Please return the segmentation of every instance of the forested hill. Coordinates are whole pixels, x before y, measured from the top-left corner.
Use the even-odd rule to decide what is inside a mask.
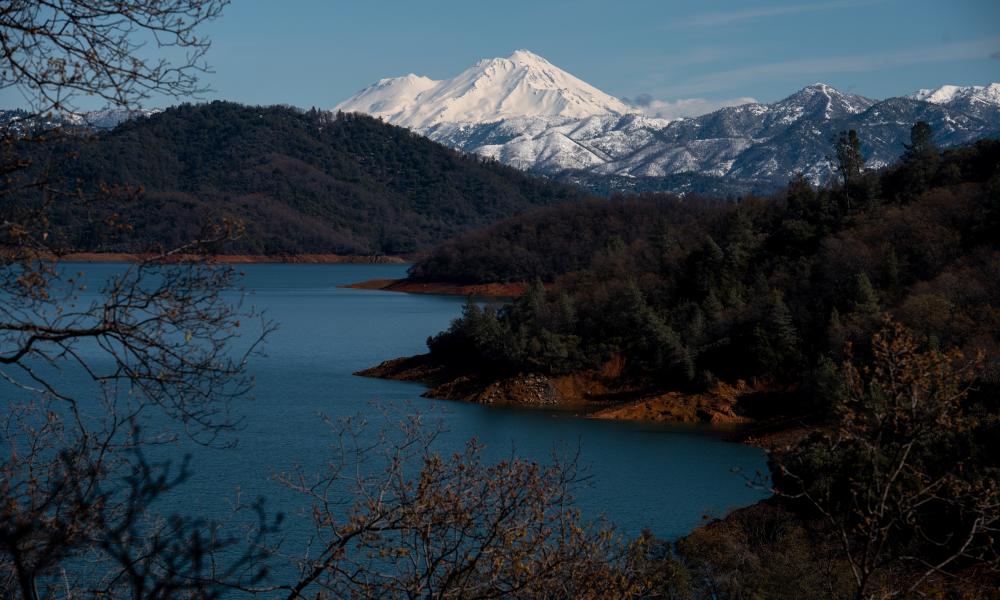
[[[514,301],[497,307],[470,302],[447,330],[428,339],[429,354],[386,363],[363,373],[405,379],[423,376],[435,386],[430,394],[488,403],[597,404],[603,417],[658,420],[757,421],[751,437],[770,446],[772,499],[747,512],[738,511],[675,545],[705,590],[672,597],[856,598],[924,595],[961,598],[995,598],[997,588],[1000,458],[1000,140],[983,140],[967,147],[939,151],[925,122],[911,130],[911,144],[899,164],[878,172],[864,172],[847,146],[840,146],[842,180],[836,185],[816,190],[801,177],[776,196],[724,202],[654,196],[542,209],[447,243],[411,270],[413,277],[469,282],[541,278]],[[789,581],[804,582],[816,572],[824,576],[790,593]],[[785,533],[760,536],[761,526]],[[885,591],[857,592],[868,585]]]
[[[694,194],[683,197],[657,193],[613,196],[610,200],[586,200],[570,206],[553,206],[520,215],[480,230],[470,231],[444,243],[412,267],[409,275],[416,280],[470,284],[526,282],[537,278],[550,283],[565,274],[586,270],[612,250],[647,259],[649,254],[673,255],[706,245],[725,245],[726,223],[734,214],[745,220],[752,217],[758,238],[768,242],[754,247],[804,253],[811,261],[815,252],[844,233],[862,225],[889,227],[887,220],[927,219],[927,227],[954,227],[954,221],[936,222],[940,214],[923,214],[924,194],[933,197],[952,192],[964,200],[981,186],[1000,177],[1000,140],[983,140],[978,143],[941,152],[932,148],[928,158],[901,157],[900,163],[880,171],[860,172],[847,190],[841,185],[816,189],[803,179],[794,180],[783,190],[768,196],[748,195],[736,200]],[[930,252],[945,252],[938,244],[922,247],[918,236],[897,236],[893,234],[879,243],[917,246],[904,252],[907,256]],[[961,218],[977,220],[985,228],[988,214],[980,207],[951,206],[954,211],[968,210]],[[976,192],[993,203],[994,192]]]
[[[729,202],[652,196],[547,208],[450,241],[410,270],[414,278],[469,283],[540,279],[553,282],[546,292],[534,285],[525,296],[496,313],[466,315],[432,343],[432,351],[448,360],[488,365],[507,372],[536,371],[560,374],[594,367],[615,356],[625,356],[636,369],[634,375],[659,389],[703,388],[715,380],[769,380],[814,387],[811,371],[823,357],[837,356],[848,339],[860,346],[878,328],[885,313],[943,345],[962,347],[970,355],[986,350],[991,381],[1000,381],[1000,285],[1000,141],[981,141],[973,146],[941,152],[930,146],[910,153],[898,166],[879,173],[857,174],[848,185],[816,190],[800,179],[776,197]]]
[[[53,178],[71,182],[98,199],[82,208],[74,202],[57,202],[55,213],[67,234],[66,244],[74,250],[137,251],[157,246],[171,247],[196,237],[206,221],[228,217],[244,221],[247,233],[227,252],[262,254],[306,253],[401,254],[424,250],[467,229],[487,225],[527,209],[581,198],[579,190],[526,175],[512,168],[466,156],[405,130],[366,116],[342,115],[277,106],[254,107],[224,102],[197,105],[183,105],[120,125],[114,130],[91,137],[69,135],[44,144],[28,143],[36,168],[50,167]],[[101,186],[119,187],[123,184],[142,187],[142,194],[126,202],[102,199]],[[131,226],[109,238],[105,224],[110,216]]]

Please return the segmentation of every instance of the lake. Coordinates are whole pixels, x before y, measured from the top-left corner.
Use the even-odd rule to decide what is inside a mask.
[[[690,532],[707,515],[720,516],[730,509],[755,503],[765,493],[747,486],[738,469],[748,474],[767,468],[762,450],[721,440],[723,433],[707,428],[593,420],[548,411],[501,408],[420,398],[423,385],[356,377],[352,373],[387,359],[424,352],[426,338],[444,328],[460,314],[463,298],[340,288],[343,284],[377,278],[404,277],[406,265],[264,265],[240,266],[248,303],[264,310],[280,327],[266,342],[266,356],[257,358],[250,367],[257,380],[254,398],[236,406],[236,414],[244,420],[233,449],[193,449],[193,478],[176,491],[171,507],[187,512],[217,512],[239,487],[244,497],[268,496],[270,509],[295,513],[297,499],[271,481],[271,475],[296,465],[319,469],[334,438],[319,415],[338,417],[377,413],[380,407],[427,412],[447,429],[436,443],[442,454],[457,451],[473,435],[486,445],[487,458],[508,457],[512,449],[521,456],[545,462],[553,450],[579,447],[581,463],[591,479],[577,490],[578,504],[586,518],[606,517],[625,535],[634,536],[646,528],[660,536],[672,539]],[[89,281],[101,280],[122,265],[89,264],[70,267],[85,271]]]

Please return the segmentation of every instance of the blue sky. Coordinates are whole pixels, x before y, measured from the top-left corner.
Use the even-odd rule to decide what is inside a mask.
[[[644,95],[667,102],[695,98],[710,104],[745,96],[771,102],[816,81],[879,99],[947,83],[978,84],[1000,81],[1000,0],[765,0],[761,2],[688,0],[506,0],[500,3],[477,0],[364,1],[316,0],[235,0],[220,19],[204,28],[214,41],[208,59],[215,71],[203,80],[214,89],[204,99],[221,98],[255,104],[280,103],[328,108],[379,78],[414,73],[440,78],[451,77],[480,58],[509,55],[514,49],[527,48],[612,95],[631,98]],[[0,106],[23,104],[16,92],[0,90]],[[89,103],[79,102],[81,108],[96,108]]]

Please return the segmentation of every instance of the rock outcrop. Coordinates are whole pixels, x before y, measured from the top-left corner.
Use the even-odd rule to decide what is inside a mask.
[[[640,382],[629,381],[621,359],[612,360],[598,369],[557,376],[535,373],[524,373],[503,377],[489,377],[481,373],[460,372],[438,362],[430,354],[388,360],[375,367],[357,372],[356,375],[407,381],[419,381],[431,386],[422,396],[491,405],[563,409],[577,411],[593,418],[688,423],[705,423],[723,426],[742,425],[754,422],[758,412],[763,414],[759,397],[765,394],[781,393],[765,383],[738,382],[734,385],[719,383],[703,393],[665,392],[651,392]]]

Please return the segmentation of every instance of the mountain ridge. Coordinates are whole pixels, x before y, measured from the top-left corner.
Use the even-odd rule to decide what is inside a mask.
[[[929,122],[940,145],[951,146],[1000,135],[1000,83],[966,86],[946,85],[880,101],[844,91],[820,82],[808,85],[773,103],[752,102],[723,108],[696,117],[667,119],[644,115],[641,110],[590,85],[528,50],[518,50],[505,58],[482,59],[453,78],[438,80],[414,74],[381,79],[338,105],[332,111],[366,113],[466,153],[492,159],[521,170],[585,186],[601,193],[644,191],[691,192],[733,195],[774,190],[800,174],[819,186],[836,174],[830,158],[835,137],[842,130],[857,129],[868,167],[878,168],[890,164],[904,152],[910,128],[918,120]],[[0,122],[15,130],[61,126],[83,130],[105,130],[157,111],[111,111],[72,115],[56,115],[30,120],[18,111],[0,111]]]
[[[438,81],[412,74],[399,78],[383,79],[334,107],[333,111],[362,112],[384,118],[394,124],[419,129],[442,123],[484,123],[511,117],[570,117],[579,118],[601,114],[623,114],[629,112],[629,106],[619,99],[605,93],[557,67],[545,59],[527,50],[517,50],[505,58],[482,59],[452,78]]]
[[[643,180],[642,189],[685,192],[692,181],[721,180],[707,189],[774,189],[800,173],[815,184],[825,183],[835,172],[828,159],[833,139],[840,130],[858,129],[869,166],[879,167],[892,163],[903,151],[911,126],[918,120],[929,120],[941,145],[950,146],[1000,134],[1000,83],[983,86],[948,86],[881,101],[841,91],[825,83],[813,83],[771,104],[756,102],[727,107],[694,118],[662,119],[642,115],[639,107],[607,101],[581,108],[586,114],[567,115],[538,103],[522,110],[480,111],[477,121],[470,112],[451,120],[447,108],[417,105],[442,101],[443,96],[417,94],[410,97],[405,111],[374,110],[359,94],[337,105],[336,110],[368,112],[454,148],[493,159],[523,170],[573,181],[612,178],[627,185],[610,187],[611,191],[631,188],[628,179]],[[518,51],[526,62],[546,68],[552,63],[528,51]],[[510,62],[510,58],[480,60],[472,69]],[[413,115],[435,114],[429,121]],[[891,114],[893,124],[884,119]]]

